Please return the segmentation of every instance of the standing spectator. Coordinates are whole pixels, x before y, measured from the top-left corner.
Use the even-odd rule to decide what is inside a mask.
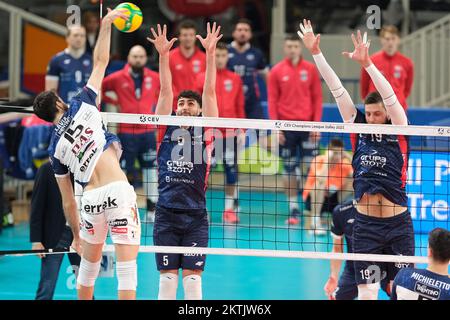
[[[95,13],[91,11],[87,11],[83,16],[83,26],[85,27],[86,31],[86,52],[92,55],[93,51],[94,48],[97,40],[100,27],[100,23],[99,16]]]
[[[238,223],[239,220],[237,216],[238,208],[238,192],[237,188],[238,174],[237,158],[238,152],[245,143],[245,132],[226,129],[221,129],[221,138],[215,140],[215,159],[223,162],[225,169],[225,178],[226,182],[225,191],[225,209],[223,213],[223,221],[229,223]],[[219,113],[219,117],[226,118],[245,118],[244,98],[242,81],[239,75],[227,69],[228,55],[228,50],[225,43],[219,42],[216,48],[216,65],[217,69],[216,90]],[[205,80],[205,73],[200,73],[197,79],[197,89],[199,93],[203,92],[203,87]]]
[[[398,98],[400,103],[405,110],[407,109],[407,105],[406,100],[410,94],[412,89],[414,73],[414,66],[411,59],[401,54],[398,50],[400,42],[400,34],[398,30],[395,26],[389,25],[382,28],[380,34],[380,39],[382,47],[382,50],[372,55],[371,58],[374,64],[386,78],[393,88]],[[360,83],[361,97],[364,101],[368,94],[376,90],[374,85],[367,72],[362,67],[361,72],[361,79]]]
[[[176,110],[176,105],[178,100],[178,96],[182,91],[195,89],[196,78],[198,74],[206,71],[206,58],[205,53],[196,46],[196,42],[197,26],[192,20],[186,20],[179,23],[177,35],[178,34],[179,45],[180,46],[170,51],[170,70],[173,76],[173,88],[174,98],[173,109]]]
[[[260,102],[260,94],[257,82],[257,73],[262,74],[264,81],[266,81],[268,69],[266,67],[266,63],[262,52],[257,48],[252,47],[250,43],[252,36],[252,31],[251,22],[246,19],[241,19],[236,23],[232,35],[234,40],[229,46],[229,55],[228,68],[240,75],[244,85],[245,105],[246,117],[250,119],[261,119],[265,118]]]
[[[90,54],[86,53],[86,31],[84,27],[76,25],[68,28],[66,39],[68,46],[65,50],[60,52],[53,57],[50,62],[48,67],[45,84],[45,91],[51,90],[55,91],[62,100],[67,103],[73,97],[77,94],[77,92],[85,86],[89,78],[92,71],[92,58]]]
[[[320,121],[322,116],[322,92],[320,79],[316,67],[303,59],[300,39],[298,37],[288,36],[285,41],[284,46],[285,59],[274,66],[269,74],[268,81],[268,91],[269,113],[270,118],[274,120]],[[285,172],[284,179],[285,188],[289,201],[290,217],[287,222],[289,224],[298,224],[300,212],[297,197],[297,179],[295,175],[296,168],[301,162],[304,152],[302,144],[310,138],[313,141],[318,141],[320,137],[320,132],[284,131],[278,131],[280,147],[280,155],[284,162],[284,168]]]
[[[159,74],[145,67],[147,62],[147,54],[145,50],[142,46],[137,45],[131,48],[128,57],[128,63],[123,69],[112,74],[106,77],[103,81],[102,87],[103,91],[103,101],[111,103],[116,105],[120,113],[153,114],[159,93]],[[126,170],[130,180],[136,183],[138,175],[134,167],[136,159],[139,161],[140,166],[143,171],[143,181],[145,193],[147,196],[147,222],[153,222],[155,206],[157,199],[156,145],[155,127],[150,125],[132,125],[120,124],[118,132],[124,151],[122,157],[122,165]],[[116,101],[111,99],[104,94],[113,91],[117,97]]]
[[[63,208],[61,196],[50,162],[47,162],[40,167],[37,173],[32,194],[30,222],[30,238],[33,250],[38,250],[54,248],[70,248],[73,238],[70,227],[66,223]],[[48,255],[40,254],[41,262],[41,267],[40,280],[36,296],[36,300],[52,300],[56,285],[60,268],[64,255],[62,254],[54,254]],[[76,253],[69,253],[68,257],[73,268],[77,271],[81,260],[80,256]]]

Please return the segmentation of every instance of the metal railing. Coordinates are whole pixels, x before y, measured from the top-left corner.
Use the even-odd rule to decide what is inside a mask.
[[[24,96],[21,92],[20,88],[21,72],[22,51],[23,35],[23,29],[22,27],[24,22],[28,22],[40,27],[46,29],[59,35],[65,35],[66,31],[66,27],[62,25],[53,22],[1,1],[0,2],[0,10],[5,11],[9,14],[9,53],[8,62],[9,84],[9,99],[17,99]]]
[[[450,106],[450,13],[444,17],[410,34],[402,39],[402,45],[401,49],[402,53],[411,58],[415,65],[415,74],[413,87],[409,101],[411,105],[428,106]]]

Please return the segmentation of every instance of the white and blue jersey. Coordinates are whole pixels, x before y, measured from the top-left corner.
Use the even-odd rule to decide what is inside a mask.
[[[394,203],[401,206],[407,207],[407,197],[405,189],[407,174],[409,151],[407,136],[382,134],[379,134],[360,134],[356,135],[356,141],[353,141],[353,149],[354,153],[352,163],[354,171],[354,180],[353,185],[356,199],[358,202],[365,193],[371,194],[375,194],[379,193]],[[359,109],[354,123],[367,123],[365,116]]]
[[[260,95],[257,83],[257,71],[262,70],[266,68],[266,64],[263,53],[260,50],[249,45],[247,50],[241,53],[237,51],[231,44],[228,48],[229,55],[228,68],[236,73],[241,77],[243,84],[243,88],[245,99],[245,106],[252,105],[260,101],[259,100]]]
[[[64,102],[68,103],[86,84],[92,72],[92,58],[90,54],[84,53],[81,57],[77,59],[72,56],[65,50],[59,53],[52,58],[48,66],[47,71],[46,79],[53,79],[58,80],[58,94]]]
[[[406,268],[399,271],[394,280],[392,289],[391,300],[450,300],[450,279],[448,276],[440,275],[425,269]]]
[[[119,159],[121,151],[118,138],[107,131],[103,124],[101,115],[96,106],[97,92],[89,86],[86,86],[71,100],[69,110],[66,111],[54,130],[50,142],[49,152],[52,166],[56,176],[62,176],[66,175],[70,172],[74,173],[74,178],[80,185],[84,186],[89,182],[97,162],[104,150],[114,143]]]

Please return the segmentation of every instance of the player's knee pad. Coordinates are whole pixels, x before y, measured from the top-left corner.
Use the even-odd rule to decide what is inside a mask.
[[[117,261],[116,266],[116,272],[118,280],[118,290],[135,291],[137,286],[137,268],[136,259],[131,261]]]
[[[378,298],[378,293],[380,288],[380,284],[378,281],[377,283],[367,284],[358,286],[358,300],[377,300]]]
[[[184,295],[184,299],[187,300],[202,300],[202,281],[201,276],[197,275],[190,275],[183,278]]]
[[[158,300],[176,300],[176,296],[178,284],[178,276],[177,274],[169,273],[161,273],[160,276]]]
[[[93,287],[95,284],[96,279],[98,276],[101,264],[101,260],[98,261],[93,263],[83,258],[82,258],[80,263],[77,281],[78,284],[83,286],[86,287]]]

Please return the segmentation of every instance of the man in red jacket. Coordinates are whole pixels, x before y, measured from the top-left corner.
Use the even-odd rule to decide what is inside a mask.
[[[174,100],[173,109],[176,110],[177,106],[177,99],[180,92],[187,90],[194,90],[195,88],[196,78],[198,74],[206,71],[206,58],[205,53],[196,46],[196,40],[197,28],[194,22],[190,20],[185,20],[180,23],[178,27],[178,38],[180,45],[176,48],[171,50],[170,55],[170,69],[172,76]]]
[[[406,100],[410,94],[412,88],[414,73],[414,66],[412,60],[401,54],[398,50],[400,42],[399,30],[394,26],[389,25],[382,28],[380,32],[380,37],[382,48],[382,50],[374,54],[370,57],[373,63],[380,71],[392,86],[401,104],[406,111],[407,105]],[[368,94],[376,90],[372,81],[366,71],[362,67],[360,84],[361,98],[364,100]]]
[[[128,57],[128,63],[123,69],[112,74],[105,78],[102,83],[103,101],[117,106],[120,113],[153,114],[156,103],[158,98],[160,85],[158,73],[155,72],[145,67],[147,60],[147,54],[145,50],[142,46],[134,46],[130,51]],[[142,175],[145,194],[147,195],[147,222],[153,222],[155,206],[157,198],[156,146],[155,127],[150,125],[135,125],[119,124],[118,135],[122,143],[124,151],[122,158],[122,165],[126,170],[130,180],[136,182],[138,175],[134,167],[137,158],[143,171]],[[111,99],[106,93],[114,92],[117,99]]]
[[[304,60],[301,53],[301,43],[299,38],[295,36],[288,36],[285,41],[284,46],[285,59],[275,65],[269,73],[268,84],[268,99],[269,115],[272,120],[318,121],[322,118],[322,94],[320,78],[315,65]],[[302,162],[303,152],[303,143],[310,138],[312,142],[317,143],[320,137],[319,132],[277,131],[280,148],[280,155],[283,160],[285,173],[284,178],[284,184],[289,202],[290,217],[287,221],[288,224],[298,224],[300,212],[297,196],[297,179],[295,175],[296,169]]]
[[[244,146],[245,140],[245,132],[241,130],[227,129],[221,129],[215,136],[215,159],[220,161],[224,164],[226,185],[225,188],[225,209],[223,213],[223,221],[227,223],[238,223],[239,221],[237,214],[238,210],[238,192],[237,187],[238,173],[237,158],[239,150]],[[217,100],[219,111],[219,117],[226,118],[245,118],[245,102],[243,90],[243,84],[239,75],[227,69],[228,57],[228,49],[226,43],[218,42],[216,49],[216,63],[217,71],[216,88]],[[202,92],[205,79],[205,72],[198,74],[196,85],[198,92]]]

